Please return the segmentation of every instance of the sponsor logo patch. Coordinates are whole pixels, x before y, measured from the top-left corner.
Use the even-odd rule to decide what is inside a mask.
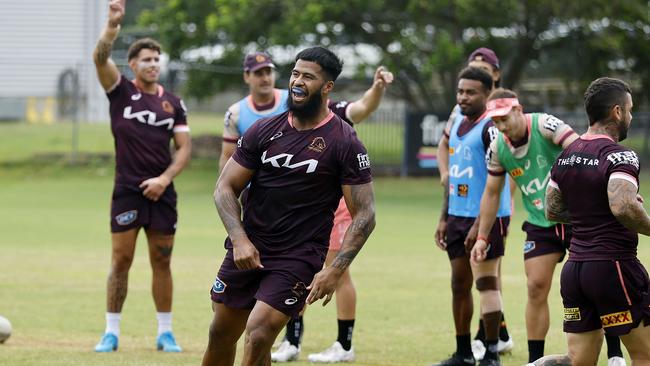
[[[310,145],[307,148],[311,150],[320,153],[322,153],[326,147],[325,140],[321,137],[318,137],[314,138]]]
[[[132,223],[136,220],[138,215],[138,211],[136,210],[129,210],[131,211],[127,211],[120,214],[115,217],[117,224],[123,226],[128,225]]]
[[[622,325],[627,324],[632,324],[632,316],[630,311],[618,312],[600,316],[602,327],[604,328]]]
[[[524,243],[524,247],[523,249],[525,255],[535,249],[536,245],[535,246],[535,241],[527,241]]]
[[[463,197],[467,197],[469,188],[467,184],[459,184],[458,187],[458,196]]]
[[[166,100],[165,99],[162,103],[162,108],[165,112],[169,113],[173,113],[174,111],[174,109],[170,102]]]
[[[288,305],[293,305],[298,302],[298,299],[295,297],[291,297],[293,298],[289,298],[284,301],[285,304]]]
[[[542,210],[544,208],[543,203],[544,202],[540,199],[536,199],[531,202],[535,205],[535,206],[537,209]]]
[[[455,151],[454,147],[449,147],[449,154],[452,155],[453,155]]]
[[[581,320],[581,316],[580,309],[578,308],[564,308],[564,321],[579,321]]]
[[[364,154],[358,153],[357,156],[359,166],[359,170],[363,170],[371,168],[370,167],[370,160],[368,154]]]
[[[522,168],[516,168],[512,170],[508,173],[514,178],[516,178],[522,176],[524,172]]]
[[[215,281],[212,287],[212,291],[216,293],[222,293],[224,292],[227,285],[221,280],[217,277],[216,277]]]

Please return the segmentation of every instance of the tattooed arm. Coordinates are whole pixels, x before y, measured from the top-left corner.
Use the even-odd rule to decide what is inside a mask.
[[[570,223],[570,217],[564,199],[560,190],[549,183],[547,187],[545,198],[545,214],[547,219],[553,221],[563,223]]]
[[[241,206],[238,198],[241,193],[253,176],[254,171],[246,168],[242,166],[231,158],[226,164],[218,180],[214,194],[214,199],[219,215],[232,242],[233,246],[233,255],[235,263],[238,269],[246,269],[263,268],[259,257],[259,253],[250,240],[244,230],[241,218]]]
[[[631,182],[626,179],[616,178],[610,178],[607,189],[609,204],[611,212],[622,225],[631,230],[644,235],[650,235],[650,218],[642,204],[642,200],[637,194],[637,187]]]
[[[315,275],[314,279],[311,284],[307,288],[310,292],[307,298],[307,303],[311,304],[325,296],[324,306],[330,301],[342,275],[348,268],[369,237],[375,226],[375,219],[374,196],[372,183],[358,185],[346,185],[342,186],[344,198],[347,206],[352,216],[352,222],[345,235],[340,252],[334,259],[331,265],[325,268]]]
[[[109,91],[114,87],[119,80],[120,74],[118,68],[110,58],[113,43],[117,37],[124,14],[125,0],[111,0],[109,4],[108,17],[107,23],[101,35],[93,52],[93,58],[95,63],[99,81],[105,91]]]

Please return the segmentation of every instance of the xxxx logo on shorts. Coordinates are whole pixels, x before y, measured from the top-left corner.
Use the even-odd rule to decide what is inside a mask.
[[[215,281],[212,287],[212,291],[213,291],[216,293],[222,293],[224,292],[227,285],[221,280],[217,277],[216,277]]]
[[[627,324],[632,324],[632,316],[630,310],[626,311],[608,314],[600,317],[602,326],[604,328],[622,325]]]
[[[132,223],[136,220],[138,215],[138,211],[136,210],[132,210],[121,213],[115,217],[115,218],[118,225],[122,225],[122,226],[131,224]]]
[[[581,319],[580,309],[578,308],[564,308],[564,321],[580,321]]]

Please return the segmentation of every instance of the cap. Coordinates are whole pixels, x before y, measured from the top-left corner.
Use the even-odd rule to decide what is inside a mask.
[[[489,118],[500,116],[504,116],[508,114],[514,106],[519,106],[520,104],[517,98],[499,98],[501,99],[496,99],[488,101],[486,105],[487,113],[487,117],[491,117]]]
[[[257,70],[266,67],[276,68],[272,61],[271,56],[264,52],[256,52],[252,53],[246,55],[243,66],[244,66],[244,71],[253,72]]]
[[[488,63],[498,69],[500,69],[499,60],[494,51],[491,49],[485,47],[481,47],[473,51],[470,55],[467,62],[474,61],[477,57],[481,57],[481,61],[484,61]]]

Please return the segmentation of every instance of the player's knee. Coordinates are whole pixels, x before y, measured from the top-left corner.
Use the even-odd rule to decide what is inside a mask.
[[[270,347],[274,340],[271,332],[269,328],[265,326],[261,325],[254,325],[247,327],[246,335],[246,339],[245,341],[250,348],[254,351],[262,351]]]
[[[528,298],[533,301],[539,302],[542,301],[546,301],[549,291],[549,287],[545,280],[537,278],[529,278],[527,282],[527,286]]]
[[[225,347],[231,344],[236,344],[238,337],[234,336],[234,332],[221,325],[220,325],[213,321],[209,328],[209,347],[214,348]]]
[[[485,276],[476,279],[476,287],[479,292],[486,291],[498,291],[499,288],[498,283],[498,277],[494,276]]]
[[[453,295],[462,295],[467,293],[471,291],[472,281],[471,276],[452,276],[451,286]]]
[[[112,262],[112,273],[119,273],[128,272],[133,261],[133,256],[131,255],[121,254],[117,253],[113,255]]]

